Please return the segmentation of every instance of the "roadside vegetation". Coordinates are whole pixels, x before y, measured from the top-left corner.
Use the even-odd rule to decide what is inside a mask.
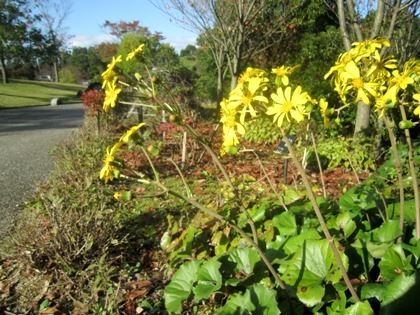
[[[420,157],[420,67],[418,42],[418,2],[351,2],[335,1],[329,8],[324,1],[172,1],[156,0],[175,20],[198,31],[197,46],[189,46],[177,54],[158,32],[153,34],[137,21],[104,24],[117,41],[61,53],[59,78],[63,82],[102,82],[103,90],[86,91],[81,98],[86,110],[86,125],[53,151],[57,166],[48,182],[41,185],[32,199],[28,201],[14,231],[0,244],[0,312],[36,314],[377,314],[415,313],[418,309],[420,248],[420,194],[418,186]],[[29,76],[23,57],[7,64],[11,73]]]
[[[31,106],[46,105],[50,105],[52,99],[59,98],[64,103],[71,103],[80,102],[80,97],[77,96],[78,91],[86,89],[82,85],[70,84],[49,82],[28,80],[20,80],[14,79],[8,84],[1,86],[0,93],[0,108],[7,108]]]
[[[418,294],[419,235],[419,215],[417,174],[420,155],[416,141],[405,132],[407,144],[396,145],[395,126],[385,117],[390,146],[380,161],[369,154],[370,143],[322,147],[315,138],[310,116],[329,125],[339,112],[329,107],[325,100],[314,100],[297,85],[291,95],[294,67],[279,67],[271,74],[259,68],[248,68],[237,86],[221,104],[221,129],[215,121],[205,120],[165,91],[180,92],[170,89],[169,78],[137,73],[132,77],[122,75],[119,65],[123,57],[115,57],[103,75],[106,87],[105,101],[96,94],[102,91],[90,91],[83,98],[87,111],[85,127],[56,149],[57,167],[50,179],[26,205],[15,231],[1,245],[1,311],[49,314],[216,314],[295,314],[316,313],[373,314],[379,312],[414,311]],[[418,110],[418,82],[413,75],[419,72],[419,63],[413,59],[404,68],[404,72],[381,77],[378,95],[389,97],[386,102],[377,104],[378,115],[390,115],[394,108],[393,96],[410,112]],[[364,73],[375,63],[374,52],[388,42],[375,40],[375,50],[368,49],[373,42],[358,43],[350,53],[352,65]],[[280,157],[274,151],[277,144],[266,145],[274,127],[290,153]],[[335,85],[349,84],[339,60],[327,75],[336,75]],[[241,143],[245,121],[257,121],[263,117],[262,129],[249,127],[252,137]],[[401,130],[409,131],[417,122],[414,117],[395,122]],[[127,55],[129,59],[142,55],[142,44]],[[357,89],[350,87],[345,96],[357,100]],[[292,133],[298,135],[298,140],[293,146],[286,136]],[[292,161],[287,173],[283,177],[286,158]],[[408,78],[405,85],[393,78],[397,76]],[[253,95],[252,103],[245,102],[244,95]],[[247,115],[240,109],[254,106]],[[136,89],[127,88],[129,79]],[[368,76],[373,83],[379,78]]]

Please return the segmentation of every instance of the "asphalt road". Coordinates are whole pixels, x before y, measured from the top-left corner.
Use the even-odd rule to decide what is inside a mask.
[[[0,240],[16,218],[19,212],[19,206],[26,201],[35,190],[37,183],[47,179],[53,168],[53,162],[49,151],[58,143],[67,137],[83,123],[84,110],[81,104],[32,107],[13,109],[0,109]]]

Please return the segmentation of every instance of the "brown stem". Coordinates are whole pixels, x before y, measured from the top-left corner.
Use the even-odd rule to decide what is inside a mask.
[[[186,124],[181,125],[192,134],[196,141],[200,142],[204,146],[207,151],[212,157],[213,160],[222,173],[230,188],[233,192],[235,197],[235,201],[236,201],[241,211],[247,218],[248,223],[251,229],[253,237],[253,241],[257,244],[259,243],[258,234],[254,222],[246,209],[240,201],[239,194],[237,190],[234,186],[225,168],[217,156],[213,149],[209,146],[205,140],[198,136],[195,132],[190,126]]]
[[[257,153],[253,150],[252,151],[256,157],[263,172],[271,188],[278,199],[285,210],[287,213],[288,209],[287,206],[284,202],[282,197],[280,195],[276,189],[273,182],[270,179],[259,157]]]
[[[318,166],[320,173],[321,181],[323,189],[323,192],[324,198],[327,198],[327,193],[324,179],[322,166],[316,146],[315,139],[312,131],[309,133],[311,134],[311,138],[313,145],[314,151],[316,158]]]
[[[284,130],[280,128],[283,138],[289,150],[290,155],[296,166],[301,176],[306,189],[308,193],[308,196],[314,208],[315,213],[317,217],[324,234],[333,252],[335,258],[337,262],[342,275],[344,281],[352,296],[356,302],[360,302],[360,299],[354,289],[352,285],[337,248],[335,245],[334,240],[330,234],[325,221],[322,215],[317,202],[310,183],[302,166],[298,159],[290,142]]]

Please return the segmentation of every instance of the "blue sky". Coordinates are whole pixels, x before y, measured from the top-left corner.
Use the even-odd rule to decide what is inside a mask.
[[[195,44],[196,34],[188,31],[170,21],[170,17],[166,15],[154,6],[147,0],[87,0],[73,0],[71,13],[65,21],[65,25],[69,28],[68,33],[74,37],[69,41],[70,46],[79,46],[86,47],[103,42],[109,42],[113,40],[101,26],[107,19],[111,22],[116,22],[120,21],[131,22],[135,20],[139,21],[140,25],[148,27],[151,32],[161,32],[166,39],[163,41],[170,43],[178,52],[189,44]]]

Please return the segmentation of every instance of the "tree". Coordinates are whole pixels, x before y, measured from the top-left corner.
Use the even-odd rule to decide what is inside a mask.
[[[53,66],[55,81],[58,82],[59,78],[58,65],[61,53],[67,42],[71,38],[68,34],[68,29],[64,24],[66,20],[71,12],[72,2],[68,0],[36,0],[35,5],[38,12],[39,19],[46,39],[44,43],[44,52]]]
[[[418,46],[419,42],[418,38],[412,37],[419,33],[413,32],[413,27],[418,26],[419,0],[395,0],[386,2],[385,0],[371,1],[351,1],[337,0],[334,2],[325,2],[337,16],[344,46],[347,51],[351,49],[351,43],[355,41],[360,42],[378,37],[385,38],[395,43],[396,40],[401,46],[398,48],[403,52],[407,52],[409,46],[413,49],[413,43]],[[369,128],[370,106],[360,101],[357,107],[356,122],[354,133],[355,135]],[[403,58],[409,58],[406,54]],[[397,31],[398,35],[394,36]]]
[[[259,1],[251,0],[208,1],[158,0],[149,0],[156,6],[171,17],[174,21],[182,26],[199,34],[202,39],[204,48],[213,56],[218,72],[218,99],[221,100],[223,89],[222,84],[227,68],[231,75],[231,88],[235,86],[239,76],[253,56],[268,48],[276,42],[281,40],[287,32],[287,24],[293,13],[297,11],[303,2],[299,0],[287,2],[272,0]]]
[[[31,13],[28,5],[28,1],[24,0],[1,0],[0,3],[0,70],[2,77],[3,84],[9,83],[9,77],[7,69],[7,63],[9,63],[26,49],[25,44],[27,43],[28,25],[30,25],[32,20]]]

